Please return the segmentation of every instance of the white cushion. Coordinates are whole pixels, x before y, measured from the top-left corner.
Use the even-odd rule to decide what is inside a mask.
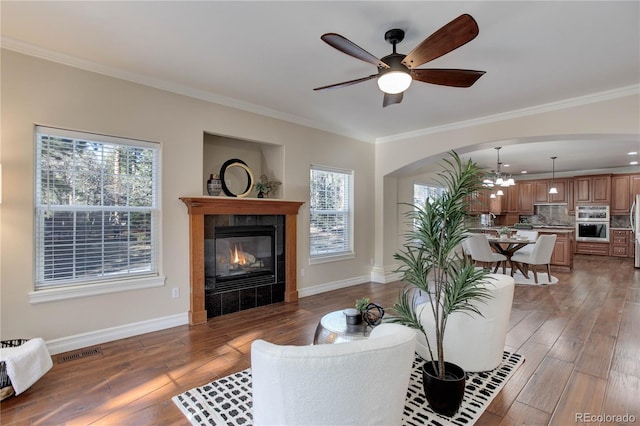
[[[473,302],[484,316],[479,316],[470,312],[454,312],[449,317],[446,328],[444,342],[444,352],[445,360],[456,364],[467,371],[474,372],[491,370],[497,367],[501,361],[503,353],[513,299],[514,285],[514,279],[510,276],[499,274],[489,274],[490,279],[482,283],[484,287],[491,289],[492,298],[484,302]],[[433,316],[430,304],[419,304],[417,308],[421,310],[421,320],[429,337],[434,356],[437,357]],[[416,352],[424,358],[430,360],[429,354],[424,337],[421,332],[417,332]]]
[[[413,329],[397,324],[383,323],[373,329],[368,339],[332,344],[305,346],[280,346],[261,340],[253,341],[251,348],[251,357],[253,400],[253,416],[255,425],[400,425],[415,349],[415,333]]]

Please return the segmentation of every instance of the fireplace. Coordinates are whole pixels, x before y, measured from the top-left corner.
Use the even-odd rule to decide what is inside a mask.
[[[292,302],[298,299],[296,276],[296,224],[298,211],[303,202],[268,199],[256,199],[221,197],[180,197],[188,208],[189,220],[189,254],[190,264],[189,323],[193,325],[206,322],[207,318],[278,301]],[[206,277],[205,270],[213,271],[215,267],[215,240],[216,231],[224,233],[238,227],[267,227],[276,228],[273,243],[274,257],[272,271],[275,275],[275,283],[260,285],[250,288],[233,289],[217,292],[224,285],[228,285],[227,275],[211,272]],[[243,275],[242,279],[263,280],[273,273],[266,273],[260,266],[235,275]],[[235,238],[244,243],[243,236],[226,234],[231,239]],[[243,246],[242,250],[251,252],[252,248]],[[262,257],[262,249],[255,249],[260,252],[258,258]],[[205,251],[214,256],[206,258]]]
[[[205,307],[208,317],[213,317],[278,302],[283,302],[285,298],[284,249],[284,215],[205,215],[204,220],[205,230],[204,253]]]

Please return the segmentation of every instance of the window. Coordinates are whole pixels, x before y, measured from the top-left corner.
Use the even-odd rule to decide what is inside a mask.
[[[423,206],[427,202],[436,198],[441,195],[445,192],[444,188],[436,186],[426,185],[427,184],[414,183],[413,192],[413,204],[416,206]]]
[[[353,172],[312,165],[310,173],[310,263],[317,263],[327,261],[354,258],[353,245]]]
[[[89,284],[109,284],[147,277],[158,277],[158,232],[159,144],[36,126],[36,140],[35,239],[36,291]]]

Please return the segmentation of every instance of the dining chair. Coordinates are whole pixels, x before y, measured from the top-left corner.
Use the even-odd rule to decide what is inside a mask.
[[[532,270],[534,275],[534,280],[537,285],[538,281],[536,266],[541,265],[546,265],[549,281],[551,281],[550,261],[557,237],[556,233],[550,235],[541,235],[536,241],[530,254],[524,254],[519,251],[514,254],[511,258],[511,262],[519,263],[523,265],[526,278],[528,278],[528,274],[529,266],[532,266]]]
[[[506,262],[507,258],[506,256],[492,251],[489,243],[485,234],[474,234],[465,240],[472,259],[476,262],[480,262],[485,266],[495,264],[494,274],[498,269],[501,262],[504,275],[506,272]]]
[[[530,241],[537,241],[538,235],[538,231],[524,230],[517,230],[516,236],[522,236],[526,237]],[[517,250],[519,254],[528,254],[532,253],[534,245],[533,244],[529,244]]]

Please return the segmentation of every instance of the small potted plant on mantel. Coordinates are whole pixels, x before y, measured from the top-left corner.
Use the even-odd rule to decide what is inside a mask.
[[[444,339],[448,316],[455,311],[465,311],[471,314],[481,314],[471,301],[490,299],[490,293],[481,283],[487,280],[487,272],[475,268],[474,264],[463,256],[458,250],[468,230],[465,226],[466,208],[465,199],[478,189],[482,170],[471,160],[464,165],[456,153],[451,151],[452,160],[445,159],[445,169],[438,174],[440,182],[445,189],[444,193],[420,206],[412,206],[407,215],[410,229],[403,251],[395,254],[394,258],[402,263],[398,270],[403,273],[403,280],[408,284],[401,293],[398,301],[392,306],[392,315],[389,321],[399,323],[417,329],[424,335],[431,360],[427,360],[423,366],[423,383],[426,399],[433,410],[450,417],[458,410],[464,395],[465,373],[462,368],[446,361],[444,350]],[[435,327],[435,342],[430,340],[421,320],[425,308],[424,315],[433,315]],[[419,303],[418,298],[419,293],[421,298],[427,298],[426,303]]]

